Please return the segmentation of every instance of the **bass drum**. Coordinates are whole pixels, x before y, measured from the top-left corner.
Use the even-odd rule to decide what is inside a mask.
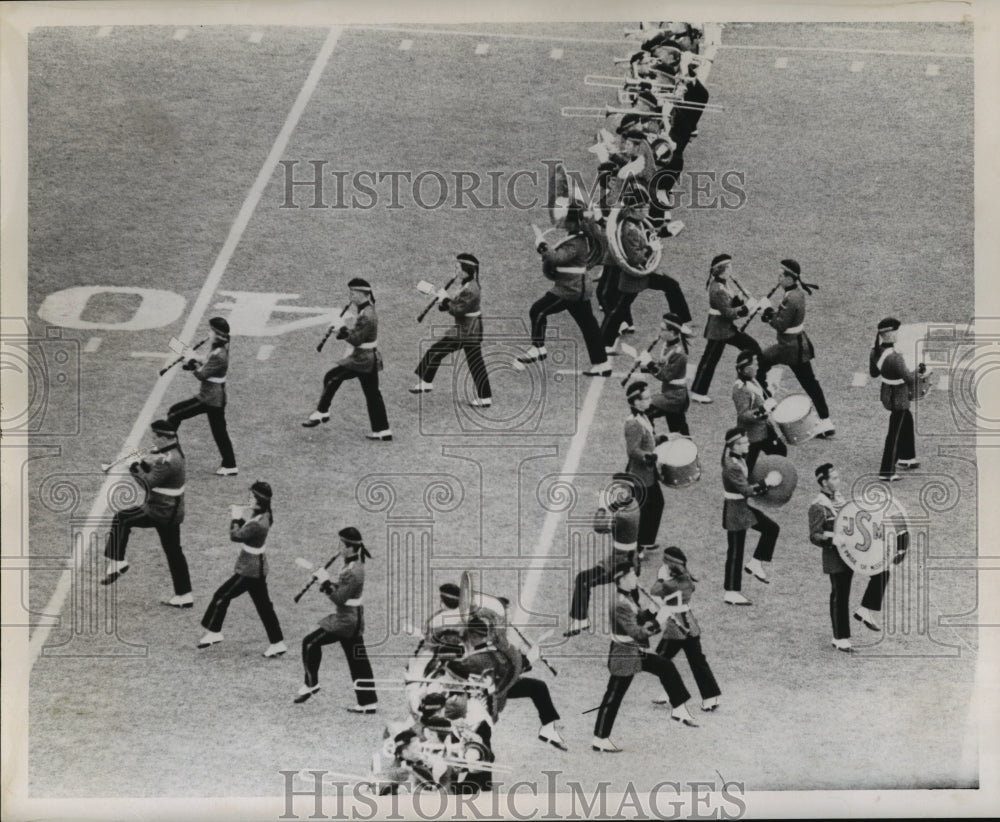
[[[656,230],[648,218],[643,216],[640,209],[634,205],[612,209],[607,219],[606,233],[608,248],[617,265],[627,273],[639,277],[652,273],[659,266],[662,256],[662,249]]]
[[[701,471],[697,446],[690,438],[680,437],[663,443],[654,450],[658,461],[658,472],[660,481],[668,487],[677,488],[689,486],[700,479]]]
[[[789,501],[797,485],[797,472],[791,460],[779,455],[760,454],[749,477],[750,482],[755,483],[762,481],[770,475],[777,475],[780,479],[777,485],[768,488],[766,492],[758,496],[750,497],[753,501],[770,506],[781,506]]]

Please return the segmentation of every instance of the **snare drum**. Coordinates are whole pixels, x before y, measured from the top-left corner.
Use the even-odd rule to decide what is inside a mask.
[[[775,423],[779,428],[787,442],[794,445],[808,440],[813,436],[820,422],[818,415],[809,397],[803,394],[793,394],[781,400],[775,408],[772,415]]]
[[[689,438],[683,437],[667,441],[658,446],[655,451],[658,461],[659,480],[665,485],[675,488],[684,487],[692,484],[700,479],[701,473],[697,445]]]

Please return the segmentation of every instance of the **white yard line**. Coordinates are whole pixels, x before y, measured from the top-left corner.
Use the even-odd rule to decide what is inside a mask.
[[[598,403],[604,387],[608,380],[601,378],[594,378],[589,387],[582,406],[576,432],[571,441],[560,474],[571,475],[577,471],[583,455],[589,431],[594,419]],[[528,572],[524,589],[520,593],[514,609],[513,624],[518,626],[525,625],[526,616],[532,612],[544,567],[534,567]],[[550,511],[546,515],[542,528],[535,546],[528,558],[534,560],[548,556],[558,527],[565,514],[564,511]]]
[[[227,237],[192,307],[186,323],[178,336],[183,340],[190,340],[202,322],[221,279],[280,159],[284,155],[291,136],[317,86],[342,30],[334,26],[330,30],[294,103],[263,165],[230,229]],[[176,368],[157,381],[136,419],[133,427],[120,453],[120,457],[137,448],[175,376],[180,372]],[[42,614],[60,614],[71,586],[72,571],[67,569],[61,575],[52,595]],[[89,521],[98,521],[108,515],[106,502],[110,490],[117,478],[110,477],[104,481],[97,495],[89,516]],[[30,668],[37,661],[52,629],[50,625],[40,625],[30,638]],[[88,545],[91,537],[89,533],[84,535],[83,544]]]
[[[102,342],[102,337],[94,336],[89,339],[83,349],[85,353],[94,353],[98,351]]]

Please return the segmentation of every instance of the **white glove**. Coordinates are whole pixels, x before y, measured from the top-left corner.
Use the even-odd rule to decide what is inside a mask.
[[[525,655],[529,662],[534,663],[540,659],[541,655],[540,647],[536,645],[530,645]]]
[[[638,361],[642,366],[648,365],[653,360],[651,355],[648,351],[644,351],[639,354]]]
[[[445,289],[441,288],[442,289],[438,289],[437,294],[438,299],[443,301],[444,300],[449,299],[449,294]]]
[[[777,404],[776,400],[773,398],[766,398],[763,403],[765,411],[771,413],[775,408]]]
[[[325,568],[321,567],[313,571],[313,577],[317,580],[321,582],[326,582],[330,580],[329,574]]]
[[[769,308],[773,309],[774,307],[769,298],[765,297],[761,297],[757,304],[757,308],[762,311]]]

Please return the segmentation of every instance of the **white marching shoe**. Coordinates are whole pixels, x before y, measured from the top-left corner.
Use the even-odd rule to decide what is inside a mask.
[[[562,751],[568,751],[568,747],[556,728],[555,723],[550,722],[539,729],[538,739]]]
[[[409,389],[409,392],[416,394],[429,392],[433,390],[433,384],[422,380],[420,380],[415,386]]]
[[[266,658],[273,658],[281,656],[287,652],[287,647],[283,641],[280,641],[276,643],[270,644],[267,649],[263,652],[262,656]]]
[[[210,647],[215,644],[221,643],[224,638],[221,632],[208,631],[200,640],[197,646],[198,649],[204,649]]]
[[[688,710],[686,703],[685,703],[672,709],[671,719],[688,727],[698,727],[698,724],[696,723]]]
[[[182,595],[175,595],[168,600],[163,600],[161,604],[172,607],[188,609],[193,608],[193,597],[191,593],[187,593]]]
[[[475,397],[468,402],[471,407],[488,408],[492,406],[492,398]]]
[[[745,606],[749,606],[753,604],[750,600],[741,593],[736,591],[727,591],[724,595],[724,602],[730,605]]]
[[[308,420],[301,422],[302,426],[308,428],[317,426],[321,423],[328,423],[330,419],[330,414],[327,412],[313,411],[307,419]]]
[[[839,651],[850,653],[853,651],[853,646],[850,639],[846,638],[840,639],[834,638],[830,644]]]
[[[618,746],[608,738],[600,738],[595,736],[592,741],[592,750],[604,753],[614,753],[621,752],[623,749]]]
[[[523,355],[519,355],[516,357],[517,361],[525,364],[529,364],[538,361],[543,360],[547,358],[547,352],[544,346],[540,348],[532,345]]]

